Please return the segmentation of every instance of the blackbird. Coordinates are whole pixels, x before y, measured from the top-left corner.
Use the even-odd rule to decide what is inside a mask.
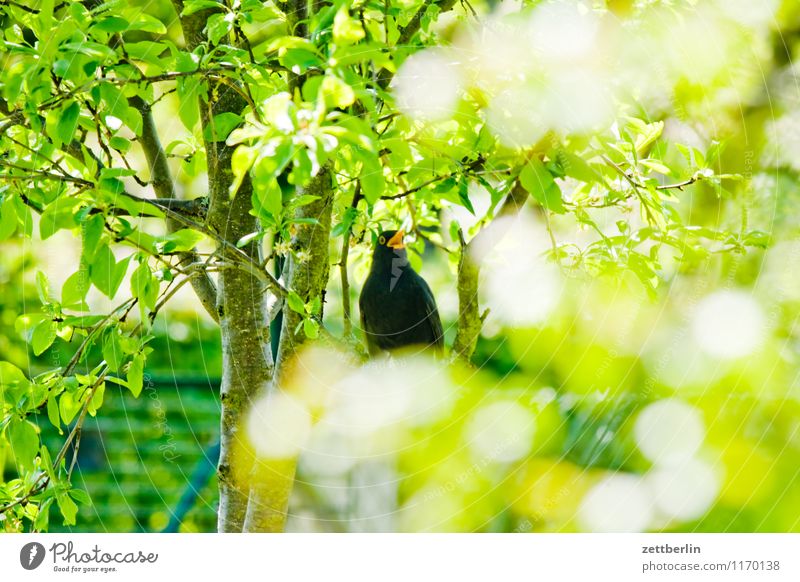
[[[420,346],[430,348],[437,354],[441,354],[443,347],[443,328],[433,294],[426,281],[411,268],[403,241],[404,231],[391,230],[380,233],[374,250],[371,268],[359,298],[362,329],[365,333],[368,350],[373,355],[409,346]]]

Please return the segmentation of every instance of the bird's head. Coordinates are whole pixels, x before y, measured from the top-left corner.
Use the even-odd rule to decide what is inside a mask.
[[[386,261],[391,262],[392,259],[406,259],[406,252],[403,239],[405,234],[404,230],[388,230],[380,233],[377,239],[373,255],[373,262],[382,262]]]

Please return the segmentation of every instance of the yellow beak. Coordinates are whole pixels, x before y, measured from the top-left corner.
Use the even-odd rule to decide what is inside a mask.
[[[400,249],[404,248],[403,238],[405,234],[404,230],[400,230],[393,236],[387,241],[386,245],[391,248]]]

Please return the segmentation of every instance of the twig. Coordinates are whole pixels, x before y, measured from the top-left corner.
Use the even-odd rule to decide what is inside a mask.
[[[349,337],[352,332],[351,309],[350,288],[348,274],[348,261],[352,227],[352,222],[347,228],[343,236],[339,264],[342,292],[342,301],[344,325],[344,336]],[[354,210],[356,209],[361,197],[361,184],[359,180],[356,185],[350,208]]]

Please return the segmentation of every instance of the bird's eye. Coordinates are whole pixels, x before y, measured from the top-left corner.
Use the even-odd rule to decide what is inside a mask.
[[[384,236],[380,236],[379,239],[379,243],[382,245],[386,243],[386,240]]]

